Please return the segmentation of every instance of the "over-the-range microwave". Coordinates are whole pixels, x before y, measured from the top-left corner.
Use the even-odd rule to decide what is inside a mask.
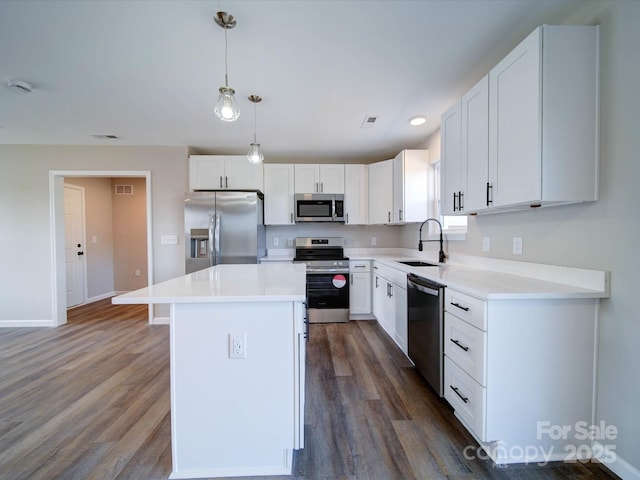
[[[344,194],[295,194],[294,198],[295,204],[295,223],[306,222],[344,222]]]

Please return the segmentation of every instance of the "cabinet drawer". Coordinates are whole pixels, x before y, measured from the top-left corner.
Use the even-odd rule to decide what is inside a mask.
[[[487,302],[446,288],[445,291],[445,311],[449,312],[457,317],[470,323],[483,331],[487,331]]]
[[[354,260],[349,262],[349,265],[350,273],[370,272],[371,268],[371,263],[369,260],[365,260],[361,261]]]
[[[485,417],[486,389],[478,383],[447,357],[445,355],[444,376],[444,394],[445,398],[455,410],[456,414],[466,426],[482,440],[486,442],[485,435]]]
[[[374,262],[373,268],[375,273],[386,280],[399,286],[405,289],[407,288],[407,276],[406,272],[391,267],[377,262]]]
[[[446,355],[481,385],[486,386],[486,370],[485,355],[487,334],[477,328],[449,313],[445,313],[445,323],[444,350]]]

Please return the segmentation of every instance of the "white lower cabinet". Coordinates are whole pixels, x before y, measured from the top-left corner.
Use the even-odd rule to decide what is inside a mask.
[[[566,460],[569,449],[586,442],[575,437],[578,421],[591,425],[595,354],[594,346],[598,299],[546,299],[482,300],[446,287],[445,292],[444,379],[445,398],[455,410],[455,414],[496,463],[515,463]],[[552,435],[543,426],[569,426],[571,433],[562,439]]]
[[[382,327],[393,339],[406,355],[408,351],[407,331],[408,329],[407,320],[407,306],[406,273],[376,262],[374,262],[373,284],[373,311],[374,315]]]
[[[372,296],[371,281],[371,263],[369,260],[357,261],[349,261],[350,279],[350,288],[349,292],[350,296],[349,302],[350,315],[362,315],[371,314],[371,300]]]

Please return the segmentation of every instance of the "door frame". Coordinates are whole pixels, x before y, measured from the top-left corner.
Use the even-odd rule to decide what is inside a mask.
[[[50,170],[49,174],[51,255],[52,305],[53,326],[65,325],[67,321],[66,302],[65,255],[64,246],[64,177],[144,177],[146,182],[146,212],[147,234],[147,268],[148,274],[147,285],[153,285],[153,253],[151,175],[151,171],[95,170]],[[153,305],[150,304],[148,310],[148,323],[153,324]]]
[[[64,183],[63,186],[63,193],[66,188],[79,191],[81,196],[80,198],[81,206],[81,242],[85,252],[87,251],[86,240],[86,220],[85,197],[85,188],[81,186]],[[88,291],[87,266],[86,255],[83,255],[82,260],[83,277],[82,286],[82,301],[80,305],[86,303],[88,296]],[[68,310],[68,299],[65,300],[65,305]],[[65,292],[66,290],[66,275],[65,277]]]

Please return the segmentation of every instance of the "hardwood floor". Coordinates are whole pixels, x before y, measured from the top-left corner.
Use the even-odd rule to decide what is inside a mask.
[[[147,325],[147,306],[114,306],[107,300],[70,310],[67,325],[53,329],[0,329],[0,479],[166,479],[171,472],[169,376],[169,327]],[[494,467],[489,461],[464,459],[463,448],[478,445],[458,422],[448,405],[431,391],[411,367],[409,362],[375,321],[356,321],[345,324],[313,324],[308,346],[305,437],[306,447],[294,456],[294,477],[256,477],[262,479],[439,479],[462,480],[482,478],[515,479],[616,479],[598,464],[511,465],[505,468]]]

